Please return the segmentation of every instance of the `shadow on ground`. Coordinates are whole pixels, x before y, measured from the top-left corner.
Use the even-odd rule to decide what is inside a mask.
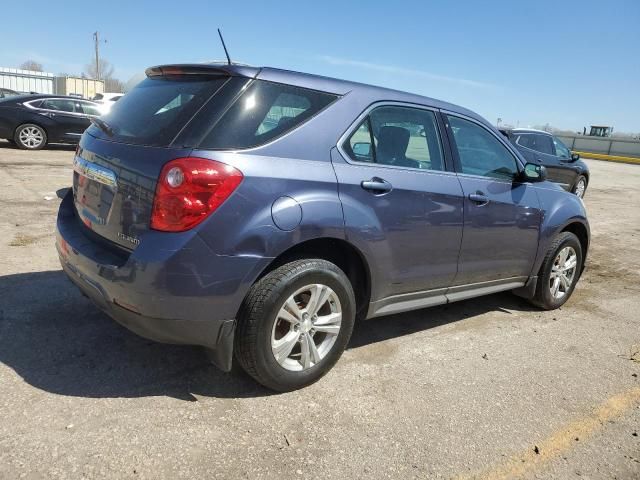
[[[60,270],[10,275],[0,278],[0,362],[11,368],[32,386],[55,394],[95,398],[112,397],[138,397],[163,395],[193,401],[196,395],[230,398],[270,395],[269,391],[261,387],[236,367],[231,373],[223,373],[209,363],[202,348],[159,344],[139,337],[115,323],[80,295]],[[385,317],[361,323],[356,326],[349,349],[353,349],[435,327],[490,311],[502,309],[529,310],[527,303],[509,294],[499,294],[480,299],[429,309],[429,315],[424,315],[425,310]]]
[[[73,151],[76,149],[76,145],[70,144],[49,144],[44,147],[45,150],[69,151]],[[13,143],[8,141],[4,141],[0,140],[0,149],[10,149],[21,150]]]

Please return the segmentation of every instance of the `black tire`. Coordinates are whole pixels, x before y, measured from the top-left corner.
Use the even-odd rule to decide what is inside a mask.
[[[534,296],[530,301],[535,305],[543,309],[548,310],[556,309],[563,305],[570,297],[574,290],[581,273],[583,256],[581,244],[576,236],[570,232],[562,232],[555,237],[550,246],[546,254],[538,275],[538,279]],[[576,269],[572,278],[570,286],[562,298],[555,298],[551,292],[551,277],[553,268],[557,257],[561,250],[568,246],[575,251],[577,259],[576,264]]]
[[[39,125],[27,123],[19,126],[16,130],[14,136],[14,141],[17,146],[21,149],[32,150],[37,150],[41,149],[45,147],[47,143],[47,135],[45,130],[41,127]],[[28,129],[36,133],[42,140],[38,143],[31,142],[21,139],[21,135],[23,131]]]
[[[588,184],[588,182],[585,176],[581,175],[580,174],[577,178],[575,183],[572,189],[572,193],[576,195],[581,198],[584,198]],[[580,191],[583,193],[579,193],[580,189],[579,188],[581,182],[583,182],[584,188]]]
[[[351,283],[342,270],[332,263],[321,259],[305,259],[290,262],[272,271],[253,285],[243,302],[237,320],[234,350],[236,359],[246,372],[258,382],[270,389],[283,392],[295,390],[316,382],[333,367],[344,351],[352,334],[356,309],[355,297]],[[272,351],[271,342],[272,332],[280,309],[288,298],[298,290],[310,284],[321,284],[330,287],[337,296],[342,310],[342,318],[339,332],[332,347],[320,361],[306,370],[296,371],[287,370],[276,359]]]

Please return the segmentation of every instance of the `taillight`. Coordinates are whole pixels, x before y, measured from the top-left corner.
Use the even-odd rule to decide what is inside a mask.
[[[243,177],[242,173],[233,167],[220,162],[201,158],[186,157],[173,160],[163,166],[156,189],[154,200],[150,227],[155,230],[176,232],[188,230],[201,222],[214,211],[226,200],[242,181]]]

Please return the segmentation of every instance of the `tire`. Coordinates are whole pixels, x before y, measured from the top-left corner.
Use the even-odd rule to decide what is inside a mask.
[[[563,305],[570,297],[581,274],[583,253],[581,245],[577,237],[572,232],[562,232],[555,237],[546,254],[538,275],[538,280],[535,293],[531,301],[534,305],[546,310],[556,309]],[[571,264],[571,256],[575,254],[575,267],[571,270],[564,270],[557,268],[562,260],[561,253],[568,252],[565,263],[565,267]],[[565,275],[565,282],[556,272],[570,272]],[[554,294],[555,286],[558,292]]]
[[[34,124],[22,124],[16,130],[14,136],[14,141],[19,148],[29,150],[38,150],[44,148],[47,143],[47,134],[43,128]]]
[[[234,345],[235,358],[244,370],[258,382],[268,388],[282,392],[295,390],[316,382],[334,366],[347,346],[353,329],[356,309],[355,297],[351,283],[342,270],[332,263],[321,259],[305,259],[290,262],[272,271],[253,285],[244,300],[238,316]],[[313,308],[313,299],[326,298],[317,308]],[[280,351],[278,360],[275,352]],[[316,313],[316,317],[307,315]]]
[[[582,175],[579,175],[576,180],[575,184],[572,190],[572,194],[573,193],[580,198],[584,198],[584,196],[586,192],[588,182],[587,181],[586,177]]]

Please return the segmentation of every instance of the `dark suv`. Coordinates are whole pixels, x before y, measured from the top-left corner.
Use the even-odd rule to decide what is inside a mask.
[[[163,342],[206,346],[214,363],[228,372],[234,357],[247,372],[267,387],[281,391],[299,388],[317,380],[336,363],[348,343],[355,321],[511,290],[545,309],[557,308],[568,300],[583,269],[589,243],[589,228],[582,201],[545,179],[544,167],[527,163],[502,134],[474,112],[434,99],[351,82],[274,69],[228,65],[172,65],[147,69],[147,78],[85,132],[75,155],[73,185],[61,203],[57,224],[57,248],[64,271],[77,286],[112,318],[140,335]]]
[[[547,132],[533,129],[518,128],[501,130],[520,152],[527,161],[544,165],[547,170],[549,180],[559,183],[564,189],[569,191],[581,198],[584,197],[589,180],[589,169],[585,162],[581,161],[579,154],[571,152],[559,138]]]

